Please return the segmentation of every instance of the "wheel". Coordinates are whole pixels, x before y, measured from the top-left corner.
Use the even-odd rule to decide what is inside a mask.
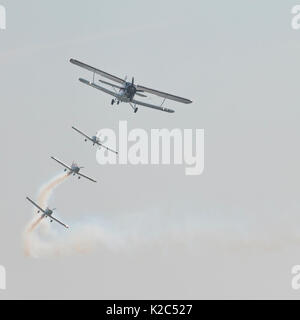
[[[117,101],[117,105],[119,105],[120,101]]]
[[[114,105],[114,101],[115,103],[114,99],[112,99],[111,104],[112,105]]]
[[[134,113],[137,113],[138,109],[139,108],[135,108]]]

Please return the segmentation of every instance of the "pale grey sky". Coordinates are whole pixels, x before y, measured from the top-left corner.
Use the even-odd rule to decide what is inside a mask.
[[[290,29],[291,9],[296,1],[237,1],[96,1],[1,1],[7,10],[7,30],[0,32],[1,144],[0,263],[7,268],[7,290],[0,293],[0,299],[15,298],[128,298],[300,298],[300,293],[291,289],[291,267],[300,263],[299,247],[299,125],[298,70],[300,47],[300,32]],[[187,177],[182,166],[98,166],[94,149],[83,142],[71,129],[72,124],[92,133],[105,127],[117,130],[119,120],[128,120],[129,128],[205,128],[205,170],[201,176]],[[27,195],[35,198],[40,187],[62,170],[50,159],[52,155],[68,161],[76,160],[86,167],[86,172],[100,181],[97,185],[84,181],[69,180],[56,189],[49,205],[58,208],[59,217],[74,227],[67,234],[58,226],[51,226],[56,237],[50,239],[49,246],[67,245],[79,237],[87,238],[96,247],[89,253],[33,258],[24,257],[22,238],[24,228],[32,216],[32,207],[24,200]],[[127,104],[111,109],[109,96],[80,84],[77,77],[89,74],[68,63],[71,56],[119,76],[134,76],[137,83],[187,97],[194,101],[193,105],[168,104],[177,111],[172,115],[141,108],[135,115]],[[90,234],[89,225],[97,226]]]

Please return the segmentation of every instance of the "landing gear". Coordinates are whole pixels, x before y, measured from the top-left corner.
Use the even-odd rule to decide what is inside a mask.
[[[135,114],[136,112],[137,114],[138,109],[135,104],[134,106],[132,103],[129,103],[132,108]]]
[[[120,101],[116,99],[112,99],[111,103],[112,107],[115,103],[118,105],[119,105]]]

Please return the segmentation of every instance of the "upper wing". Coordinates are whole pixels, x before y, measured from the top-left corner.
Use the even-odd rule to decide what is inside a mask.
[[[97,181],[91,178],[80,173],[78,173],[76,174],[91,181],[96,183]]]
[[[50,219],[55,221],[63,226],[68,229],[70,227],[67,225],[55,218],[51,215],[52,216],[49,216]]]
[[[139,101],[135,100],[132,100],[132,103],[143,106],[151,108],[162,111],[170,113],[174,113],[175,112],[174,110],[159,106],[154,105]]]
[[[30,202],[41,211],[44,213],[46,212],[38,205],[32,200],[28,197],[25,198]]]
[[[92,72],[100,75],[113,81],[117,82],[121,84],[124,84],[125,82],[124,80],[120,78],[110,74],[98,69],[88,65],[84,63],[74,59],[70,59],[70,61],[71,63],[88,70]]]
[[[95,83],[90,82],[82,78],[80,78],[79,81],[87,85],[102,91],[115,97],[117,98],[121,97],[118,94],[110,90],[108,90],[108,89],[95,84]]]
[[[96,144],[102,147],[107,150],[112,152],[116,154],[118,154],[118,152],[109,148],[102,144],[98,142]]]
[[[177,96],[171,94],[156,90],[148,88],[143,86],[137,85],[137,90],[141,90],[143,92],[147,92],[164,98],[172,100],[183,103],[188,104],[192,103],[192,101],[188,99],[187,99]]]
[[[88,136],[76,128],[72,126],[72,130],[73,129],[78,132],[78,133],[82,135],[91,141],[93,140]]]
[[[51,157],[51,158],[66,168],[70,170],[72,170],[72,168],[68,166],[59,160],[53,157]]]

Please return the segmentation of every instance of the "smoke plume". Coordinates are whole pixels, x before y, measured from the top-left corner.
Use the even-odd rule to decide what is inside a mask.
[[[277,251],[292,245],[296,246],[300,245],[300,238],[297,223],[288,224],[288,221],[300,221],[293,215],[288,219],[280,221],[274,217],[271,221],[268,215],[261,215],[258,220],[255,215],[246,215],[239,212],[231,215],[193,212],[172,212],[167,214],[158,210],[150,210],[137,213],[127,212],[111,215],[107,218],[103,215],[88,217],[87,213],[84,214],[84,220],[71,222],[71,229],[67,231],[61,228],[55,228],[46,221],[34,218],[27,227],[24,233],[24,241],[25,255],[33,257],[49,257],[82,254],[98,250],[106,250],[112,252],[123,252],[135,250],[144,250],[148,248],[166,251],[174,249],[183,248],[193,254],[203,254],[213,252],[227,253],[232,251],[255,252]],[[66,180],[69,175],[57,176],[40,189],[37,202],[42,208],[46,208],[54,189]]]

